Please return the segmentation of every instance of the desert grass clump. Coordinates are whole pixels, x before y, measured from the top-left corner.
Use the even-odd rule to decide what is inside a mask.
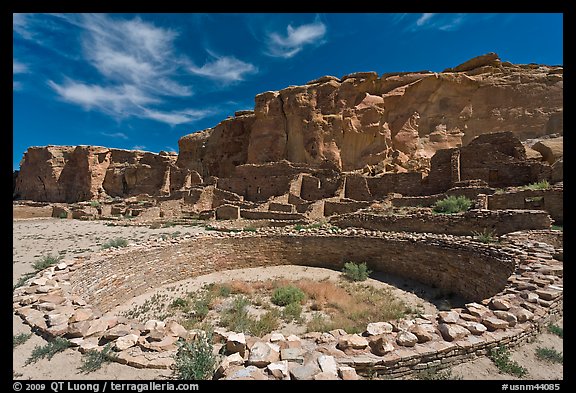
[[[546,361],[552,363],[558,363],[562,364],[563,362],[563,354],[552,348],[548,348],[538,347],[536,350],[536,356],[538,359]]]
[[[473,231],[474,238],[479,241],[486,244],[498,242],[498,240],[496,236],[494,231],[489,230],[485,228],[483,231]]]
[[[527,185],[520,187],[520,189],[525,190],[544,190],[550,188],[550,183],[546,180],[542,180],[542,181],[531,183]]]
[[[24,344],[32,335],[32,333],[19,333],[21,334],[13,335],[13,348],[15,348],[20,345]]]
[[[33,264],[33,268],[38,272],[58,263],[62,257],[58,256],[53,256],[49,254],[44,256],[37,261]]]
[[[175,356],[175,373],[178,379],[183,380],[206,380],[211,379],[215,370],[217,359],[213,352],[213,346],[210,334],[198,334],[195,339],[190,342],[180,341],[178,344],[178,350]]]
[[[344,264],[342,271],[346,278],[352,281],[362,281],[366,280],[372,271],[368,269],[366,262],[358,264],[352,262],[348,262]]]
[[[103,244],[102,244],[101,248],[103,249],[114,248],[126,247],[128,245],[128,241],[126,239],[122,238],[115,238],[109,240]]]
[[[220,324],[228,329],[232,331],[249,333],[256,336],[260,336],[271,332],[279,327],[280,323],[278,310],[270,310],[268,311],[257,319],[251,316],[248,310],[248,308],[251,304],[249,300],[243,296],[239,296],[233,300],[229,308],[224,311],[220,319]]]
[[[499,346],[498,348],[493,348],[490,353],[489,357],[495,364],[499,371],[519,377],[523,377],[528,373],[527,369],[521,366],[515,361],[510,358],[510,354],[508,350],[503,346]]]
[[[57,337],[50,341],[45,345],[41,346],[36,346],[33,350],[30,357],[26,360],[25,365],[29,364],[34,363],[43,358],[47,358],[49,360],[56,354],[64,350],[70,346],[70,342],[63,338]]]
[[[561,338],[563,338],[563,328],[557,325],[553,324],[549,324],[547,328],[547,329],[549,332],[558,336]]]
[[[276,288],[272,295],[271,299],[272,303],[281,306],[286,306],[292,303],[298,303],[302,302],[305,298],[305,294],[300,288],[290,285]]]
[[[113,361],[117,358],[114,354],[111,347],[111,343],[107,343],[103,349],[99,351],[94,349],[86,351],[82,359],[82,364],[79,368],[80,372],[87,373],[93,372],[99,369],[106,363]]]
[[[462,195],[456,196],[452,195],[437,201],[433,206],[433,212],[447,214],[452,214],[466,211],[470,209],[472,205],[472,201],[468,198]]]

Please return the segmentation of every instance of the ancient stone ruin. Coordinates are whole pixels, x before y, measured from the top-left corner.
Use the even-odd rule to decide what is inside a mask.
[[[136,367],[171,368],[177,340],[190,340],[203,332],[188,330],[173,320],[142,323],[114,314],[113,308],[154,288],[212,272],[245,267],[284,265],[309,265],[340,270],[347,260],[365,261],[372,270],[390,273],[457,293],[466,300],[465,306],[412,318],[371,322],[363,334],[350,334],[342,329],[285,337],[277,332],[260,338],[217,328],[214,344],[222,355],[215,379],[355,379],[373,372],[395,378],[426,369],[440,368],[488,354],[493,347],[521,345],[562,314],[563,268],[562,232],[550,228],[563,223],[563,68],[536,64],[516,65],[501,61],[495,54],[483,55],[437,74],[429,71],[382,74],[361,72],[339,77],[325,76],[304,85],[256,95],[254,111],[241,111],[210,129],[181,137],[178,154],[131,151],[92,146],[29,147],[13,182],[14,217],[52,217],[66,219],[104,220],[131,225],[154,222],[207,222],[213,225],[252,226],[253,231],[215,232],[184,239],[169,239],[67,260],[38,273],[14,292],[14,312],[46,335],[66,337],[83,352],[112,343],[120,362]],[[436,203],[452,196],[467,198],[471,207],[457,214],[436,214]],[[491,234],[498,242],[480,242],[478,233]],[[301,225],[319,223],[304,230]]]

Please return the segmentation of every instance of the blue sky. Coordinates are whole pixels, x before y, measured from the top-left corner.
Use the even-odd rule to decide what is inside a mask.
[[[94,145],[151,151],[178,151],[177,141],[181,136],[211,127],[238,110],[253,109],[255,94],[301,84],[324,75],[342,76],[357,71],[395,72],[427,70],[438,72],[488,52],[497,52],[504,61],[563,65],[563,14],[446,14],[436,13],[376,14],[68,14],[13,14],[13,166],[16,170],[27,147],[49,145]]]

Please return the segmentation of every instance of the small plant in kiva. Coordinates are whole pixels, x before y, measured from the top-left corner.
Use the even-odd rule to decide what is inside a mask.
[[[368,269],[367,264],[365,263],[358,264],[351,262],[346,262],[342,270],[342,271],[346,278],[353,281],[363,281],[367,279],[372,271]]]
[[[279,306],[286,306],[292,303],[299,303],[305,299],[305,293],[301,289],[294,286],[289,285],[287,286],[279,287],[273,292],[271,302]]]
[[[101,248],[103,249],[114,248],[126,247],[128,245],[128,241],[126,239],[122,238],[115,238],[109,240],[103,244],[102,244]]]
[[[79,370],[85,373],[89,373],[97,370],[101,368],[104,363],[110,362],[116,359],[116,357],[113,352],[110,343],[105,345],[103,349],[99,351],[95,350],[88,350],[84,355],[82,359],[82,364],[79,368]]]
[[[13,348],[14,348],[24,343],[31,337],[32,333],[19,333],[21,334],[13,335]]]
[[[70,346],[70,342],[64,338],[56,337],[43,346],[36,346],[32,352],[31,356],[26,360],[25,365],[32,363],[34,363],[43,358],[47,358],[49,361],[56,353],[63,351]]]
[[[437,201],[433,206],[433,212],[447,214],[452,214],[466,211],[470,209],[472,205],[472,201],[464,196],[461,195],[457,196],[452,195]]]
[[[500,347],[492,349],[489,356],[490,358],[501,372],[521,377],[527,375],[527,369],[521,366],[515,361],[510,358],[510,354],[508,350],[502,346],[498,346]]]
[[[536,356],[538,359],[546,361],[552,363],[563,363],[563,354],[552,348],[546,348],[538,347],[536,350]]]
[[[185,380],[206,380],[211,378],[214,373],[217,359],[213,353],[212,339],[210,334],[198,334],[195,339],[190,342],[186,342],[180,341],[178,344],[179,348],[175,356],[175,372],[178,379]]]

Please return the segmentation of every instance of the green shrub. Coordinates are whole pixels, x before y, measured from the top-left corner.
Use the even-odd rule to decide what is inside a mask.
[[[235,299],[227,310],[225,310],[221,317],[220,322],[221,325],[232,331],[248,333],[257,336],[261,336],[275,330],[279,327],[280,322],[278,318],[280,313],[276,310],[272,310],[267,312],[258,319],[251,317],[247,309],[250,303],[245,297],[241,296]]]
[[[211,335],[198,334],[195,339],[190,342],[184,342],[180,341],[178,344],[179,348],[175,356],[175,372],[178,379],[183,380],[207,380],[212,378],[215,368],[217,360],[213,353],[213,348]]]
[[[346,262],[342,270],[343,274],[349,279],[353,281],[362,281],[366,280],[372,271],[368,269],[367,264],[365,263],[358,264],[351,262]]]
[[[80,372],[89,373],[95,371],[101,368],[104,363],[110,362],[116,359],[116,357],[113,352],[110,343],[107,343],[101,351],[94,350],[94,349],[86,351],[82,359],[82,364],[79,368]]]
[[[453,196],[453,195],[445,198],[436,202],[433,206],[433,211],[437,213],[452,214],[469,210],[472,205],[472,201],[464,196]]]
[[[317,313],[312,316],[306,327],[308,332],[326,332],[333,329],[333,324],[325,317],[321,314]]]
[[[103,249],[114,248],[125,247],[128,245],[128,241],[126,239],[122,238],[115,238],[109,240],[103,244],[102,244],[101,248]]]
[[[57,256],[48,255],[44,256],[33,264],[33,268],[37,271],[40,271],[58,263],[61,258],[62,257],[58,256]]]
[[[301,312],[302,314],[302,307],[299,302],[294,302],[287,305],[286,305],[282,312],[282,317],[285,321],[289,323],[293,321],[300,322],[302,319]]]
[[[24,343],[31,337],[32,333],[19,333],[21,334],[13,335],[13,348],[14,348]]]
[[[558,325],[553,324],[549,324],[547,328],[549,332],[563,338],[563,328],[558,326]]]
[[[90,203],[91,206],[96,208],[100,207],[100,202],[96,200],[92,200]]]
[[[299,288],[294,286],[289,285],[282,287],[276,288],[273,293],[271,299],[272,303],[281,306],[285,306],[292,303],[300,303],[305,299],[305,295],[303,291]]]
[[[508,350],[502,346],[498,346],[500,347],[492,349],[489,356],[496,366],[501,372],[521,377],[527,375],[527,369],[521,366],[516,362],[510,359],[510,354]]]
[[[538,359],[553,363],[563,363],[563,354],[559,352],[552,348],[546,348],[538,347],[536,350],[536,355]]]
[[[63,351],[70,346],[70,342],[68,340],[58,337],[57,336],[54,340],[50,341],[44,346],[36,346],[33,350],[31,356],[26,360],[25,365],[36,362],[42,358],[46,358],[49,360],[57,353]]]
[[[188,307],[188,301],[184,299],[180,298],[175,298],[170,305],[170,307],[175,308],[180,308],[184,309]]]

